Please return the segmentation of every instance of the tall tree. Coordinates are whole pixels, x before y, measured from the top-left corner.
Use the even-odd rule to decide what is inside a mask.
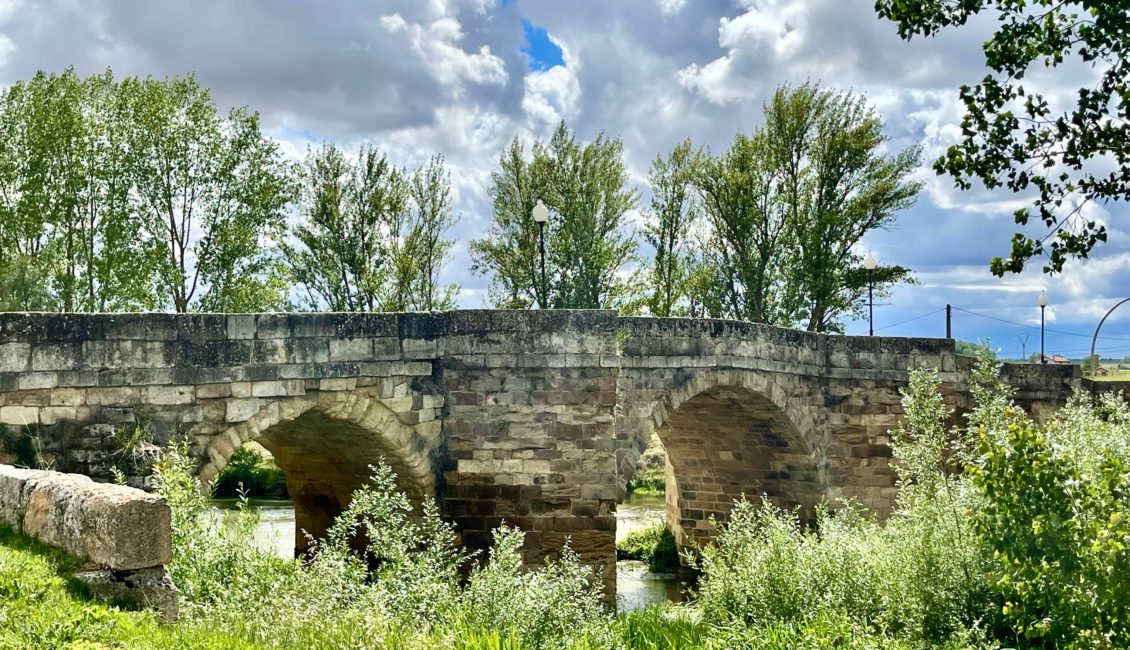
[[[533,141],[530,160],[526,158],[524,145],[516,138],[500,158],[500,168],[492,177],[493,222],[486,237],[471,243],[474,271],[492,274],[492,302],[501,308],[615,308],[627,301],[632,284],[622,273],[623,267],[635,259],[636,243],[625,230],[626,212],[634,207],[639,195],[628,187],[622,141],[601,134],[588,144],[580,144],[562,121],[548,142]],[[540,272],[539,231],[530,214],[538,199],[542,199],[553,215],[545,227],[546,279],[543,287]]]
[[[643,232],[646,241],[655,248],[655,256],[650,271],[650,294],[647,299],[648,311],[657,316],[673,316],[688,314],[693,307],[691,276],[694,270],[694,257],[688,246],[692,226],[697,216],[696,194],[692,185],[702,153],[694,149],[689,139],[676,146],[666,157],[658,156],[652,163],[649,175],[652,198]]]
[[[303,168],[300,213],[304,217],[293,233],[302,246],[284,245],[284,254],[294,278],[306,291],[305,307],[312,309],[328,309],[332,311],[377,311],[381,309],[385,282],[388,277],[386,237],[391,222],[403,213],[407,205],[407,192],[402,174],[375,148],[366,147],[360,151],[356,162],[351,162],[337,146],[328,143],[319,150],[308,152]]]
[[[908,280],[909,270],[899,267],[880,267],[870,274],[862,268],[858,248],[866,233],[892,225],[899,211],[912,205],[921,185],[907,181],[919,162],[917,147],[886,157],[881,153],[887,141],[882,131],[882,122],[862,98],[847,94],[838,94],[807,84],[799,88],[781,87],[765,107],[765,124],[750,134],[739,134],[725,154],[699,165],[695,180],[711,231],[702,268],[694,283],[709,314],[791,327],[804,323],[810,331],[838,330],[844,317],[856,313],[872,279],[881,296],[892,283]]]
[[[298,244],[283,244],[283,252],[293,278],[306,292],[305,308],[341,311],[396,311],[447,309],[453,306],[456,287],[441,287],[438,279],[452,244],[443,237],[455,222],[451,207],[450,181],[442,160],[438,156],[410,175],[393,166],[386,156],[374,147],[363,147],[354,163],[335,146],[328,143],[316,152],[309,152],[303,166],[300,211],[304,219],[293,231]]]
[[[289,199],[289,180],[275,143],[261,133],[258,115],[241,108],[234,109],[225,117],[219,116],[209,93],[192,76],[165,80],[126,80],[121,87],[130,99],[129,161],[139,205],[141,232],[161,250],[157,274],[159,295],[179,313],[199,308],[220,311],[240,309],[273,309],[285,303],[286,296],[271,290],[274,283],[263,275],[273,268],[265,245],[285,226],[283,211]],[[245,303],[248,295],[258,296],[253,305]]]
[[[774,163],[770,143],[763,130],[749,135],[738,134],[726,154],[705,161],[697,175],[696,184],[702,194],[703,208],[712,230],[709,255],[714,277],[713,287],[705,296],[707,311],[712,315],[778,325],[792,325],[795,319],[792,294],[794,287],[787,279],[788,252],[794,245],[790,238],[793,234],[787,219],[789,213],[779,201],[777,190],[782,171]]]
[[[123,109],[123,97],[109,72],[81,80],[70,68],[57,76],[40,72],[29,81],[14,84],[0,99],[0,130],[7,145],[0,154],[0,255],[20,262],[5,265],[1,273],[18,273],[4,283],[7,305],[79,311],[154,308],[149,259],[137,242],[138,226],[131,204],[130,179],[125,163],[124,133],[129,117]],[[38,298],[20,299],[20,291],[32,291]]]
[[[76,232],[81,249],[74,252],[79,261],[69,266],[79,268],[74,309],[78,311],[115,311],[153,309],[161,306],[155,293],[154,270],[157,258],[155,248],[138,236],[142,226],[133,189],[127,142],[130,125],[129,100],[120,89],[110,70],[90,78],[83,81],[83,111],[85,126],[80,150],[82,173],[77,205]]]
[[[416,311],[447,310],[455,307],[455,297],[459,289],[458,285],[441,286],[439,276],[449,257],[453,242],[443,238],[458,220],[453,211],[450,178],[442,156],[436,155],[413,174],[409,188],[413,207],[412,220],[405,237],[404,256],[413,263],[413,269],[408,297],[409,307]]]
[[[860,96],[837,94],[808,85],[795,89],[779,88],[766,108],[766,133],[776,168],[780,169],[779,201],[786,207],[794,247],[789,275],[795,294],[804,301],[799,306],[809,331],[837,330],[841,317],[857,309],[868,287],[869,276],[861,267],[861,257],[855,252],[866,233],[892,225],[899,211],[912,206],[922,185],[906,179],[918,167],[920,152],[916,146],[886,158],[881,152],[887,141],[882,130],[882,121]],[[910,271],[897,267],[879,267],[869,275],[883,290],[891,283],[907,280]]]
[[[1049,255],[1044,272],[1059,272],[1070,257],[1084,257],[1108,236],[1105,225],[1081,215],[1085,203],[1130,199],[1130,12],[1130,0],[962,0],[876,0],[878,14],[895,22],[902,37],[931,36],[947,28],[961,26],[980,13],[995,14],[998,29],[983,45],[986,65],[992,72],[975,85],[963,85],[959,94],[965,106],[961,140],[934,164],[936,172],[952,175],[958,188],[969,189],[975,179],[990,189],[1004,186],[1016,193],[1036,192],[1033,208],[1017,209],[1014,221],[1023,228],[1037,215],[1046,228],[1035,238],[1024,232],[1015,233],[1009,255],[991,260],[992,273],[1020,272],[1032,257]],[[1050,87],[1075,86],[1081,80],[1094,81],[1078,88],[1075,101],[1048,97],[1023,81],[1031,70],[1052,69]],[[1098,73],[1079,73],[1086,67]]]

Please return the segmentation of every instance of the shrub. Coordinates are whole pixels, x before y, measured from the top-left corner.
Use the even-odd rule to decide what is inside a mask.
[[[617,560],[636,560],[646,562],[650,570],[656,572],[668,572],[679,568],[679,560],[674,538],[664,524],[658,523],[650,527],[632,532],[617,544]]]
[[[626,488],[629,493],[654,494],[664,494],[666,485],[666,452],[658,436],[654,433],[651,440],[639,459],[636,472],[628,482]]]
[[[396,486],[395,473],[386,465],[375,466],[371,480],[361,487],[305,562],[278,559],[247,543],[255,519],[245,510],[236,526],[217,526],[191,472],[192,465],[182,447],[165,456],[157,468],[161,489],[173,510],[174,561],[169,568],[187,603],[182,612],[187,621],[217,625],[255,644],[270,647],[448,647],[467,637],[486,647],[495,640],[503,647],[563,648],[574,638],[603,638],[609,617],[603,611],[601,585],[568,547],[557,559],[531,572],[521,567],[522,532],[506,527],[498,529],[487,561],[478,563],[458,546],[453,527],[439,518],[434,503],[428,502],[418,512]],[[470,578],[464,583],[461,579],[470,564]]]
[[[250,447],[241,447],[232,454],[224,468],[213,482],[212,492],[215,497],[234,497],[242,495],[250,497],[287,497],[287,491],[285,475],[272,459],[263,456]]]
[[[1005,430],[987,429],[981,435],[982,460],[971,471],[983,499],[974,519],[980,539],[992,556],[992,586],[1000,598],[1000,608],[1022,642],[1029,647],[1106,648],[1130,646],[1130,526],[1130,464],[1127,457],[1130,419],[1126,405],[1109,398],[1100,409],[1093,409],[1077,400],[1044,431],[1017,415]]]
[[[904,426],[894,432],[892,442],[898,475],[899,496],[895,513],[883,524],[867,518],[851,502],[837,504],[837,510],[819,509],[816,529],[802,528],[796,512],[783,510],[767,502],[738,501],[714,546],[705,549],[697,563],[703,574],[699,585],[699,604],[705,621],[723,628],[806,629],[820,621],[847,625],[865,636],[873,630],[910,644],[935,644],[977,642],[990,601],[984,580],[982,556],[966,513],[973,499],[967,480],[951,472],[955,459],[970,455],[964,448],[965,433],[946,431],[944,424],[949,414],[938,392],[939,382],[934,371],[915,371],[903,401],[907,417]]]

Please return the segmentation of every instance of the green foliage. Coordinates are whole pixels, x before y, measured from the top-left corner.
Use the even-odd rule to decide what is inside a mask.
[[[272,458],[266,458],[253,449],[246,447],[241,447],[232,454],[224,468],[216,477],[212,485],[211,492],[214,497],[287,497],[286,477]]]
[[[438,275],[448,257],[452,243],[442,238],[457,220],[452,214],[450,181],[441,157],[433,157],[425,166],[410,175],[392,165],[387,156],[374,147],[362,147],[355,162],[348,159],[336,145],[327,144],[317,151],[309,151],[301,169],[302,189],[298,206],[305,220],[292,231],[297,244],[284,242],[282,246],[292,279],[306,291],[305,308],[338,311],[422,311],[452,308],[457,286],[439,287]]]
[[[902,427],[891,435],[898,476],[899,499],[895,513],[883,525],[861,516],[857,508],[846,502],[836,512],[820,511],[815,529],[805,530],[794,512],[784,511],[767,502],[756,505],[744,500],[737,502],[715,546],[704,549],[699,564],[703,574],[699,588],[699,606],[707,622],[724,627],[754,627],[807,626],[821,620],[841,621],[867,638],[874,631],[911,646],[977,643],[983,638],[991,609],[983,555],[966,512],[977,503],[965,479],[951,472],[953,460],[966,456],[967,435],[944,428],[949,413],[938,392],[939,382],[934,371],[915,371],[903,401],[907,417]]]
[[[129,161],[135,193],[141,198],[139,209],[142,234],[160,251],[156,268],[159,295],[181,313],[195,307],[210,311],[232,311],[236,306],[232,293],[243,296],[245,282],[264,283],[263,276],[272,265],[271,258],[264,253],[262,243],[285,226],[283,211],[292,190],[276,144],[261,133],[258,115],[241,108],[234,109],[224,118],[217,113],[211,94],[191,76],[166,80],[126,79],[120,86],[130,108],[128,128]],[[257,311],[276,310],[285,303],[285,296],[278,296],[261,305],[253,305]]]
[[[653,435],[646,448],[640,456],[635,473],[627,482],[626,489],[628,493],[656,495],[663,494],[666,488],[666,469],[667,459],[666,452],[660,440],[658,435]]]
[[[856,247],[868,232],[892,225],[898,212],[913,205],[921,184],[906,180],[918,165],[919,150],[915,147],[886,158],[882,153],[887,142],[880,119],[861,97],[823,90],[811,84],[797,88],[781,87],[765,107],[766,124],[750,134],[739,134],[725,154],[698,163],[695,184],[702,196],[702,207],[711,228],[702,264],[714,277],[700,292],[710,315],[791,327],[806,320],[809,331],[836,331],[842,319],[857,312],[871,279],[882,295],[891,284],[909,280],[909,270],[899,267],[881,267],[869,273],[863,269]]]
[[[679,559],[673,536],[664,524],[657,524],[651,527],[633,532],[617,543],[617,559],[638,560],[647,563],[650,570],[654,572],[668,572],[679,568]]]
[[[129,78],[117,81],[110,71],[81,80],[70,68],[61,75],[38,74],[30,81],[17,83],[0,95],[0,135],[6,143],[0,158],[0,307],[75,311],[107,311],[169,308],[220,311],[277,309],[286,306],[286,292],[272,276],[275,263],[260,239],[281,228],[290,185],[275,144],[261,133],[257,115],[238,108],[221,118],[210,96],[191,76],[161,80]]]
[[[500,169],[492,175],[493,221],[485,238],[471,242],[474,271],[492,275],[492,302],[496,308],[524,309],[534,304],[542,308],[571,309],[617,308],[631,300],[632,282],[619,274],[621,267],[633,261],[637,245],[625,230],[626,213],[637,204],[637,192],[626,187],[628,177],[621,140],[600,135],[588,144],[579,143],[562,121],[549,142],[533,141],[531,159],[526,157],[524,144],[516,138],[500,158]],[[539,228],[530,215],[539,198],[552,212],[545,229],[546,284],[542,287],[540,271]]]
[[[638,472],[627,482],[626,491],[631,494],[656,495],[661,495],[665,493],[666,485],[665,469],[661,468],[645,468]]]
[[[955,340],[955,350],[956,354],[967,356],[978,356],[985,351],[990,349],[987,342],[972,342],[961,340]]]
[[[990,73],[975,85],[963,85],[960,94],[967,113],[962,121],[962,139],[934,164],[937,172],[951,175],[960,189],[969,189],[975,179],[990,189],[1003,186],[1018,194],[1036,194],[1032,210],[1024,207],[1015,213],[1016,224],[1026,226],[1035,215],[1046,227],[1046,234],[1033,238],[1022,232],[1014,234],[1010,255],[992,259],[991,268],[996,275],[1021,271],[1031,257],[1050,254],[1044,272],[1059,272],[1070,257],[1087,257],[1092,248],[1107,239],[1106,226],[1081,215],[1086,202],[1130,199],[1130,152],[1124,144],[1130,139],[1130,64],[1130,3],[1125,0],[1061,2],[1057,0],[967,0],[959,3],[946,0],[876,0],[878,14],[895,22],[902,37],[930,36],[948,28],[963,25],[981,13],[996,15],[997,30],[982,46]],[[1070,86],[1088,80],[1061,109],[1060,97],[1046,97],[1023,83],[1026,74],[1037,71],[1052,75],[1052,87]],[[1082,68],[1092,68],[1096,74],[1078,75]]]
[[[695,256],[691,249],[691,229],[696,220],[699,207],[694,194],[693,180],[702,161],[702,152],[694,149],[689,139],[679,144],[666,157],[658,155],[651,165],[649,180],[653,195],[643,230],[644,238],[655,250],[654,262],[650,270],[650,292],[646,303],[651,314],[663,317],[689,315],[695,310],[695,294],[691,280],[695,265]]]
[[[1125,404],[1109,398],[1099,414],[1078,400],[1069,407],[1064,418],[1043,430],[1017,416],[1004,427],[983,430],[980,440],[982,459],[971,472],[984,501],[975,516],[977,532],[993,558],[992,585],[1002,600],[1001,611],[1028,647],[1085,648],[1126,647],[1130,642],[1130,579],[1122,568],[1130,565],[1130,526],[1126,516],[1130,502],[1130,468],[1126,442],[1130,433],[1130,412]]]

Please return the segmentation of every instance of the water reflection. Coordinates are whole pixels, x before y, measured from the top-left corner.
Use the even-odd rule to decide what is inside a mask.
[[[617,563],[617,607],[622,611],[628,611],[665,601],[682,602],[682,586],[690,577],[683,573],[652,573],[644,563],[636,561],[622,561]],[[258,511],[259,519],[253,534],[255,546],[284,558],[294,557],[295,516],[292,502],[288,500],[262,499],[250,499],[249,504]],[[643,529],[664,521],[665,504],[664,496],[631,494],[618,508],[616,540],[620,540],[632,531]],[[237,499],[217,499],[213,501],[213,515],[220,521],[234,521],[239,505]]]

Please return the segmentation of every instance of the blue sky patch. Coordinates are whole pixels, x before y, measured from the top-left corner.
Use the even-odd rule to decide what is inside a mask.
[[[529,67],[531,70],[542,71],[564,64],[563,54],[561,48],[551,40],[545,28],[536,26],[528,20],[523,18],[522,22],[527,44],[522,50],[530,57]]]

